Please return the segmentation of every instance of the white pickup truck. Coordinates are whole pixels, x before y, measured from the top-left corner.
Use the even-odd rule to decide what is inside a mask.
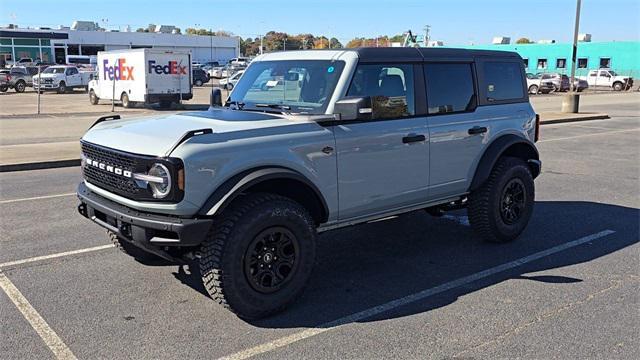
[[[89,81],[93,78],[93,73],[89,72],[81,72],[76,66],[62,65],[57,65],[48,67],[38,75],[32,77],[34,89],[41,92],[49,90],[57,91],[59,93],[63,93],[78,88],[87,89]]]
[[[616,91],[629,90],[633,85],[633,77],[618,75],[615,71],[608,69],[590,70],[587,76],[579,76],[578,79],[586,80],[590,88],[599,87],[606,87],[611,88]]]

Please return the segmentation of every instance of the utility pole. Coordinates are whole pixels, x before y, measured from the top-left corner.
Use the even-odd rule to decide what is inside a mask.
[[[211,27],[209,31],[210,33],[210,61],[212,62],[214,61],[213,56],[213,34],[212,29]]]
[[[286,37],[284,37],[283,42],[283,51],[286,51]]]
[[[260,35],[260,53],[262,56],[263,52],[263,40],[264,36],[262,35]]]
[[[580,16],[581,4],[581,0],[577,0],[576,13],[574,31],[572,54],[572,61],[570,83],[570,93],[565,96],[562,103],[562,112],[569,113],[578,113],[579,105],[579,94],[575,93],[575,88],[574,84],[575,80],[575,75],[577,52],[577,41],[578,37]]]
[[[424,29],[425,33],[424,38],[424,46],[427,47],[429,43],[430,39],[430,30],[431,26],[429,25],[425,25]]]

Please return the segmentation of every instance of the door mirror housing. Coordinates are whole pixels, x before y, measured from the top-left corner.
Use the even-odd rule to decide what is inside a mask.
[[[335,102],[333,114],[337,116],[338,120],[371,120],[373,110],[372,107],[372,102],[370,97],[345,97]]]
[[[211,89],[210,102],[210,107],[221,107],[222,105],[222,93],[220,88],[216,87],[215,87]]]

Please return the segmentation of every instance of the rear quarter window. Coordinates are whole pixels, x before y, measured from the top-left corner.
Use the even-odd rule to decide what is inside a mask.
[[[522,76],[522,64],[518,62],[487,61],[483,63],[484,81],[484,89],[488,102],[498,101],[519,100],[524,98],[524,86]]]

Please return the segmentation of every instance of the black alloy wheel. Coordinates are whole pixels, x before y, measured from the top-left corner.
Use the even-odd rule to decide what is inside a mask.
[[[518,178],[513,178],[508,182],[504,188],[501,199],[500,213],[501,217],[505,224],[511,225],[517,222],[521,217],[524,211],[526,203],[526,195],[524,183]]]
[[[244,269],[247,280],[252,288],[258,292],[267,294],[275,292],[288,283],[295,273],[298,265],[296,261],[299,257],[299,247],[298,240],[293,233],[286,228],[277,226],[268,228],[259,233],[248,246],[244,259]]]

